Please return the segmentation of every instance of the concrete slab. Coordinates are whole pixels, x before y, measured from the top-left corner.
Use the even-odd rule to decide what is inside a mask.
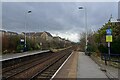
[[[1,56],[3,58],[0,58],[0,61],[3,61],[12,59],[22,57],[26,56],[33,55],[40,53],[47,52],[51,50],[42,50],[44,51],[38,50],[40,51],[36,51],[26,52],[13,54],[8,54]]]
[[[78,66],[77,78],[107,78],[107,77],[104,72],[101,71],[99,66],[88,56],[85,55],[84,52],[79,52]]]
[[[104,65],[106,64],[97,57],[93,56],[91,56],[91,59],[98,64],[101,68],[102,69],[106,70],[106,75],[110,78],[115,78],[113,79],[117,78],[115,79],[119,78],[119,71],[120,73],[119,68],[116,68],[110,65],[109,61],[108,64],[109,65]],[[119,65],[118,64],[118,66],[119,66]]]

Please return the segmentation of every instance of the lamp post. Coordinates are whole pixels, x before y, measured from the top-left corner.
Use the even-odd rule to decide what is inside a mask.
[[[28,10],[26,15],[26,12],[25,15],[25,45],[24,43],[25,47],[24,45],[25,48],[25,52],[26,50],[26,33],[27,21],[27,15],[29,13],[33,12],[29,10],[29,12]]]
[[[85,11],[85,22],[86,34],[86,39],[85,37],[86,41],[85,50],[85,55],[86,53],[88,44],[87,35],[87,8],[85,7],[78,7],[78,9],[84,9]]]

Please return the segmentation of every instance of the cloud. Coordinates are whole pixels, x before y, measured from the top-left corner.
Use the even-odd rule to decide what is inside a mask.
[[[4,2],[118,2],[120,0],[1,0]]]
[[[77,33],[65,32],[64,33],[56,32],[57,33],[52,33],[53,36],[61,36],[59,37],[64,38],[74,42],[79,42],[79,34]]]
[[[118,6],[116,6],[117,2],[87,2],[89,3],[81,2],[3,2],[2,6],[2,10],[3,16],[2,14],[3,25],[3,29],[8,30],[19,32],[27,31],[36,31],[34,32],[43,31],[47,31],[53,33],[54,35],[58,32],[59,33],[61,37],[67,37],[72,41],[78,41],[78,39],[77,35],[82,32],[86,31],[85,26],[85,15],[84,17],[85,10],[79,10],[78,7],[81,6],[86,6],[87,10],[87,21],[88,29],[94,28],[94,30],[96,30],[102,26],[105,22],[107,22],[111,14],[112,14],[115,19],[117,18],[118,11],[117,10]],[[30,10],[33,12],[30,14],[28,14],[27,11]],[[27,29],[25,31],[25,25]],[[68,34],[65,33],[68,32]]]

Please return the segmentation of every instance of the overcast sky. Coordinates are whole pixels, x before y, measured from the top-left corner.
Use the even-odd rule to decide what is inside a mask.
[[[3,29],[20,33],[25,31],[27,32],[31,31],[32,32],[37,32],[46,31],[50,32],[53,36],[57,35],[63,38],[65,38],[75,42],[78,42],[79,40],[79,34],[85,31],[86,30],[85,25],[85,15],[84,17],[85,10],[79,10],[78,7],[81,6],[85,7],[86,5],[87,13],[87,26],[89,30],[94,31],[95,31],[101,27],[102,27],[103,24],[107,22],[110,17],[111,13],[113,17],[113,19],[117,19],[118,17],[118,3],[116,2],[86,2],[88,3],[80,2],[3,2],[2,5],[2,23]],[[30,10],[33,11],[30,13],[26,13]],[[25,28],[25,24],[26,26],[26,31]]]

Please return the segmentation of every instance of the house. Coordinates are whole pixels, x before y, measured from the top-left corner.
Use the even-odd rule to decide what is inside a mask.
[[[7,33],[7,35],[11,36],[18,35],[18,33],[9,31],[5,32]]]
[[[120,25],[120,21],[118,19],[117,21],[113,20],[112,19],[111,23],[116,25]]]
[[[61,40],[62,42],[62,38],[58,36],[54,37],[53,36],[54,41],[60,42]]]
[[[2,36],[8,35],[9,36],[18,35],[18,33],[9,31],[1,30],[0,29],[0,34],[2,34]]]
[[[120,21],[111,21],[112,25],[114,25],[114,26],[116,30],[115,31],[113,34],[115,35],[116,38],[120,36]],[[119,36],[118,36],[119,35]]]
[[[45,32],[32,32],[26,33],[26,35],[28,38],[33,40],[33,39],[37,42],[49,41],[47,42],[49,42],[53,40],[53,36],[48,32],[44,31]],[[22,31],[22,35],[25,35],[24,31],[23,33]]]
[[[39,43],[43,42],[42,41],[42,40],[41,36],[42,32],[36,32],[34,35],[34,39]]]
[[[53,36],[48,32],[44,31],[41,35],[40,37],[45,40],[49,42],[53,40]]]
[[[26,36],[31,39],[34,39],[35,38],[35,34],[37,33],[33,32],[29,32],[31,33],[26,33]]]

